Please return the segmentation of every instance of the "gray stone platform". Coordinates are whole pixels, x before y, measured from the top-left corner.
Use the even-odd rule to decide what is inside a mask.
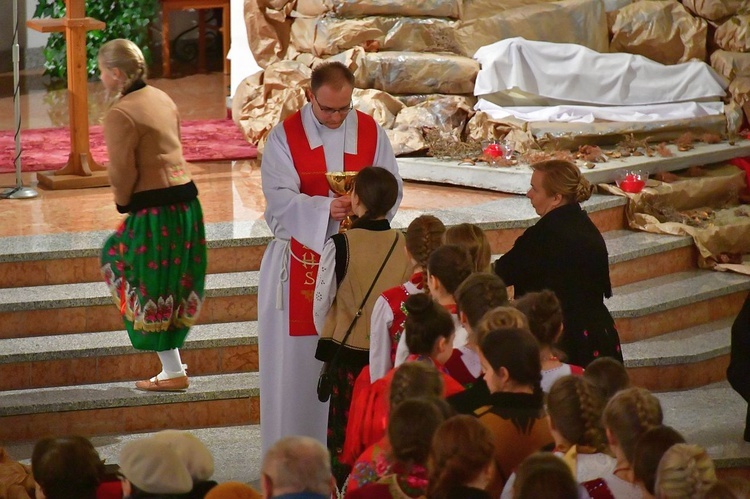
[[[529,188],[532,170],[526,164],[504,167],[489,166],[485,164],[472,165],[467,163],[424,157],[398,158],[399,170],[402,177],[409,180],[431,182],[486,189],[517,194],[525,194]],[[614,159],[601,163],[596,163],[593,169],[583,168],[583,162],[578,162],[584,176],[592,183],[613,183],[619,172],[625,169],[639,169],[650,173],[679,170],[694,166],[702,166],[720,162],[739,157],[750,155],[750,141],[742,139],[731,145],[727,142],[715,144],[696,143],[694,149],[682,152],[673,145],[668,146],[675,156],[669,157],[651,157],[643,156]]]

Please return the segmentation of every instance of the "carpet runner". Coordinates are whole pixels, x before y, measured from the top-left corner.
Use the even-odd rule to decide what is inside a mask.
[[[249,159],[257,157],[257,148],[246,141],[241,131],[231,119],[183,121],[181,125],[181,134],[184,156],[188,162],[215,161]],[[64,166],[70,152],[70,133],[67,127],[21,130],[21,159],[22,171],[29,172],[56,170]],[[0,131],[0,173],[14,172],[15,143],[14,131]],[[101,164],[107,163],[108,158],[101,125],[92,125],[90,129],[90,148],[93,158]]]

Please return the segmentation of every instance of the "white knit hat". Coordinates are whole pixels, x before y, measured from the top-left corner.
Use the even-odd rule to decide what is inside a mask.
[[[190,432],[178,430],[165,430],[155,434],[153,438],[167,443],[173,448],[195,482],[205,481],[210,479],[214,472],[214,460],[212,454],[200,439]]]
[[[173,448],[166,442],[151,437],[137,440],[130,442],[123,447],[120,454],[119,464],[121,472],[127,479],[141,491],[154,494],[183,494],[191,491],[193,487],[193,481],[187,469]]]

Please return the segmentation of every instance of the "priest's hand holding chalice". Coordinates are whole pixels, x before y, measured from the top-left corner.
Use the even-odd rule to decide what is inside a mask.
[[[354,184],[354,179],[357,173],[354,171],[339,171],[335,172],[326,172],[326,178],[330,188],[333,192],[341,196],[349,194],[352,192]],[[349,229],[352,224],[352,218],[348,215],[341,221],[339,233],[342,233]]]

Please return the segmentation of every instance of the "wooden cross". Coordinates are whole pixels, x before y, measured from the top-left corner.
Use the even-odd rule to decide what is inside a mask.
[[[86,31],[103,29],[106,25],[104,22],[85,16],[85,0],[66,0],[66,17],[57,19],[39,18],[27,20],[27,27],[43,33],[64,32],[66,41],[69,118],[71,149],[67,164],[61,169],[53,172],[42,172],[37,174],[39,185],[53,189],[66,189],[104,186],[109,185],[106,168],[95,161],[91,155],[89,141]]]

